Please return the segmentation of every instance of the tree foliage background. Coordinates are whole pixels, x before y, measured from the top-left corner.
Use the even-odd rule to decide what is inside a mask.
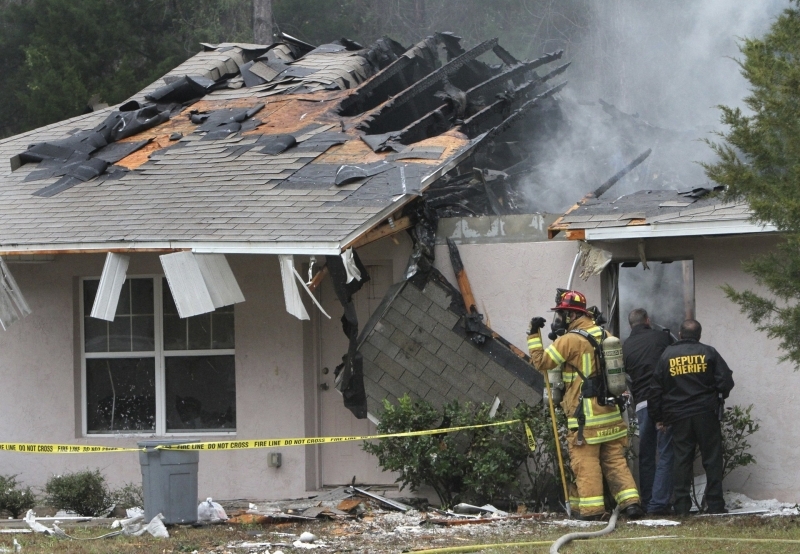
[[[745,270],[755,277],[762,291],[744,290],[738,291],[729,285],[724,287],[727,296],[737,303],[758,329],[779,340],[781,348],[785,354],[782,358],[800,367],[800,215],[800,9],[800,1],[793,0],[792,5],[773,24],[769,32],[762,38],[745,39],[740,47],[744,58],[740,61],[741,70],[752,88],[744,102],[751,112],[746,113],[741,109],[722,106],[722,121],[729,129],[720,135],[723,141],[711,145],[720,158],[716,163],[704,165],[709,177],[726,188],[727,199],[748,201],[758,223],[771,223],[784,233],[776,249],[744,264]],[[764,287],[769,291],[768,295],[763,294]]]
[[[0,138],[83,113],[92,99],[112,104],[119,103],[200,50],[200,42],[252,42],[253,0],[0,0],[0,91]],[[491,2],[476,0],[272,0],[275,28],[317,45],[345,37],[367,44],[386,34],[408,46],[437,30],[449,30],[463,36],[468,46],[494,36],[502,36],[502,43],[523,58],[566,47],[588,26],[586,0],[499,0]]]

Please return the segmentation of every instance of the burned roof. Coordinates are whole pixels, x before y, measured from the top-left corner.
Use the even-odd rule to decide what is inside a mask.
[[[761,232],[770,232],[776,230],[771,226],[754,225],[751,221],[752,212],[745,202],[724,202],[720,195],[721,187],[711,188],[698,188],[681,192],[673,190],[644,190],[616,198],[594,198],[590,196],[574,206],[547,229],[550,239],[563,230],[569,239],[590,240],[657,237],[662,236],[683,236]]]
[[[562,86],[547,82],[565,70],[566,64],[539,75],[535,70],[560,58],[562,53],[549,54],[530,62],[519,62],[492,39],[466,51],[452,34],[438,33],[407,49],[385,37],[367,48],[347,40],[315,47],[287,37],[274,45],[228,44],[210,45],[123,104],[61,122],[0,141],[0,157],[11,161],[0,172],[0,252],[102,251],[111,249],[190,248],[200,251],[269,253],[337,253],[402,208],[447,172],[458,174],[456,167],[523,118],[554,101],[552,97]],[[500,62],[493,65],[476,59],[492,50]]]

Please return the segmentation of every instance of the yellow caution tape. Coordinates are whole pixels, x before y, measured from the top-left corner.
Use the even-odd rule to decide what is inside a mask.
[[[403,437],[423,436],[455,432],[465,430],[509,425],[522,422],[519,420],[510,420],[501,422],[477,425],[376,435],[333,437],[287,438],[229,441],[202,442],[154,446],[158,450],[223,451],[227,450],[256,449],[295,446],[302,446]],[[121,452],[137,452],[146,451],[146,448],[128,448],[99,446],[23,443],[0,443],[0,452],[4,451],[17,453],[48,454],[67,454]],[[526,422],[525,427],[529,447],[535,451],[535,440],[531,431]]]
[[[528,443],[529,449],[534,452],[536,448],[536,442],[533,434],[527,422],[524,425]]]
[[[23,443],[0,443],[0,451],[22,453],[45,454],[67,454],[90,453],[121,452],[136,452],[144,450],[139,448],[129,448],[98,446],[81,445],[51,444]]]
[[[510,420],[508,421],[477,425],[387,434],[359,436],[270,439],[233,441],[187,443],[176,445],[160,445],[154,448],[162,450],[196,450],[209,451],[270,448],[292,446],[302,446],[381,439],[399,437],[408,437],[430,435],[455,432],[463,430],[508,425],[520,422],[522,420]]]

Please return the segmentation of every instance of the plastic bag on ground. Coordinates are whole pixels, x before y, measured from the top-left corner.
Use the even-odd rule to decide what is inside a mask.
[[[159,512],[148,524],[145,529],[136,534],[141,535],[145,531],[149,532],[153,536],[157,538],[169,538],[169,533],[164,525],[162,520],[164,519],[163,515]]]
[[[206,501],[202,502],[198,505],[198,523],[217,523],[223,521],[227,521],[228,517],[223,507],[219,504],[213,501],[210,496]]]

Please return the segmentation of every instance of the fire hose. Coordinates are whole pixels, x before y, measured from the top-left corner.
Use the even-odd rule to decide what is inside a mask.
[[[599,537],[610,533],[614,531],[621,507],[617,505],[611,516],[607,526],[602,530],[590,532],[575,532],[566,534],[555,541],[551,546],[549,552],[551,554],[559,554],[559,549],[564,545],[574,540],[581,539],[586,539]]]

